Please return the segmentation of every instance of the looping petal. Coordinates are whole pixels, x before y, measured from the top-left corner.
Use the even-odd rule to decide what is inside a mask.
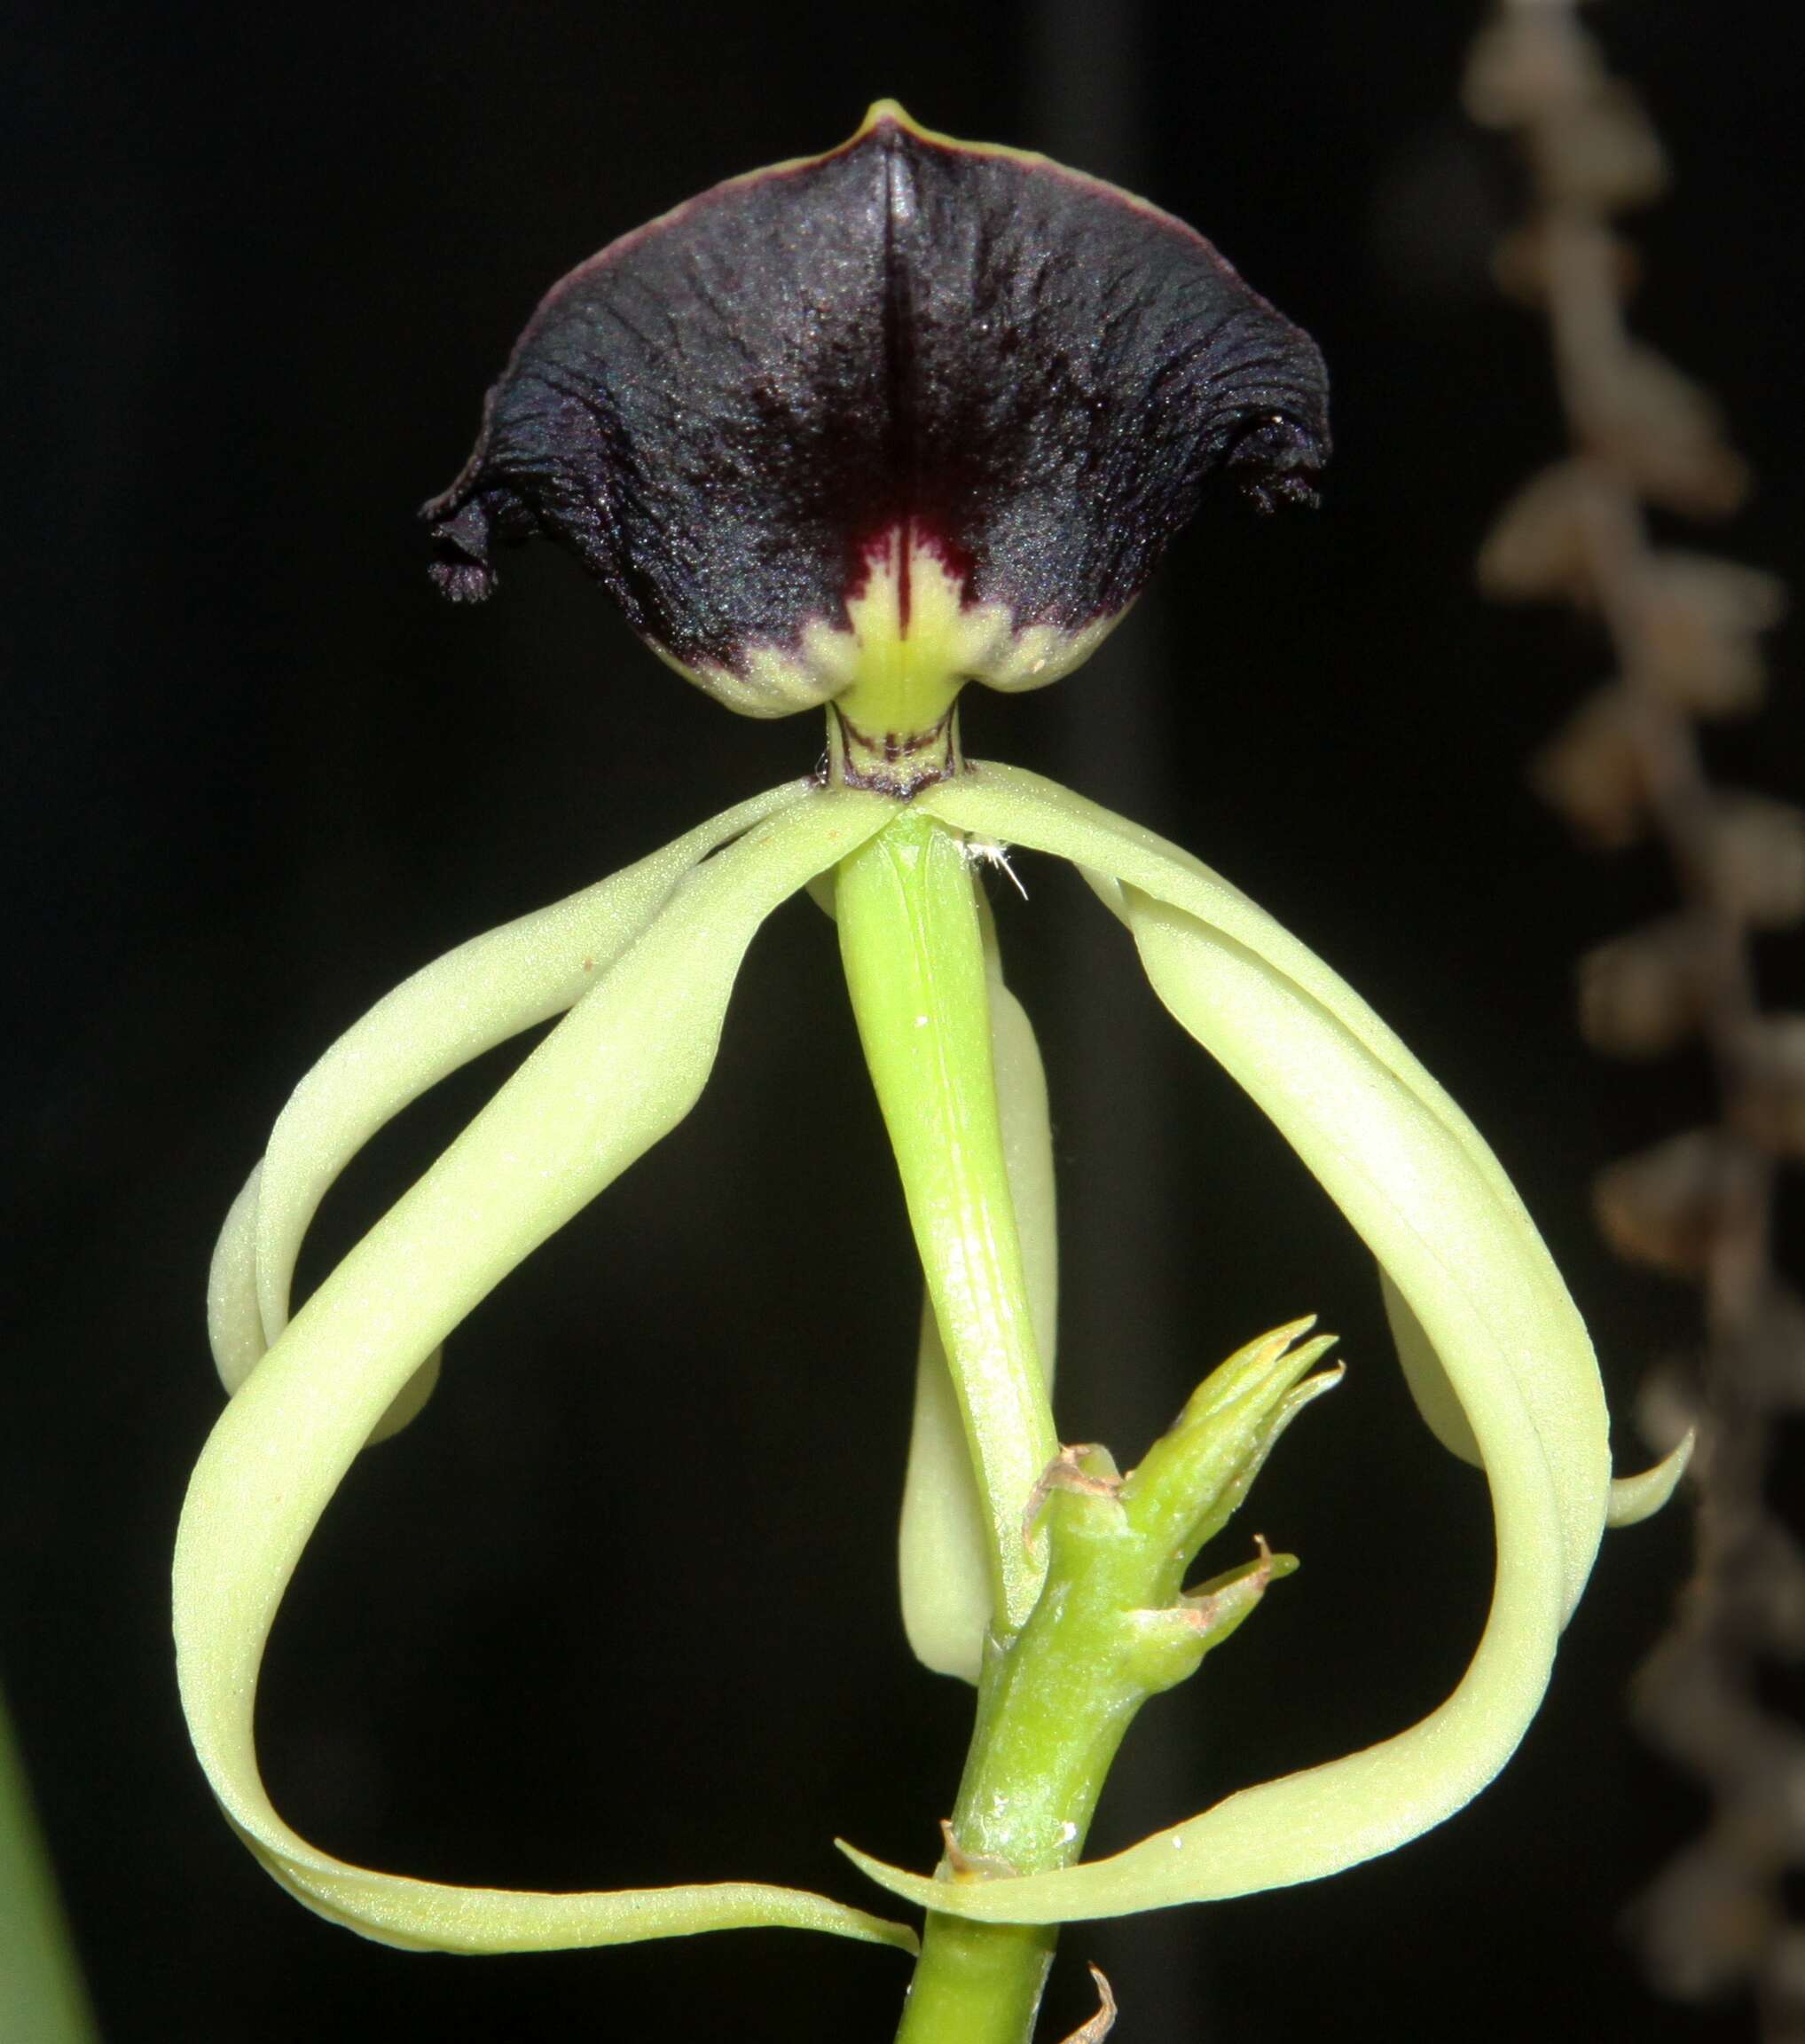
[[[749,1884],[559,1895],[450,1887],[353,1867],[311,1847],[279,1818],[260,1783],[252,1730],[261,1656],[283,1592],[312,1529],[374,1423],[424,1355],[520,1261],[681,1119],[705,1083],[739,962],[759,924],[784,899],[883,827],[893,807],[873,796],[819,791],[767,818],[729,850],[679,883],[601,979],[436,1163],[318,1288],[229,1403],[202,1452],[184,1504],[176,1551],[174,1616],[181,1696],[197,1751],[226,1815],[271,1875],[318,1913],[392,1944],[487,1952],[614,1942],[753,1923],[797,1925],[906,1946],[909,1932],[812,1895]]]
[[[1656,1464],[1645,1471],[1613,1480],[1610,1489],[1605,1524],[1614,1529],[1639,1523],[1661,1509],[1668,1502],[1689,1465],[1697,1442],[1696,1429],[1688,1429],[1673,1449]]]
[[[346,1031],[302,1080],[275,1124],[266,1152],[227,1215],[208,1277],[208,1331],[216,1368],[228,1392],[234,1393],[288,1323],[291,1282],[302,1240],[325,1195],[353,1156],[383,1125],[440,1080],[500,1042],[568,1009],[588,994],[663,906],[686,873],[763,821],[807,798],[811,784],[798,780],[736,806],[607,880],[464,943],[409,977]],[[370,1433],[373,1443],[397,1430],[422,1406],[438,1374],[436,1350],[420,1365]]]
[[[1063,856],[1101,877],[1106,900],[1125,883],[1193,916],[1252,955],[1287,985],[1292,1000],[1315,1008],[1361,1048],[1377,1081],[1413,1101],[1457,1150],[1490,1196],[1494,1226],[1514,1255],[1517,1280],[1564,1333],[1556,1352],[1531,1344],[1512,1361],[1546,1453],[1556,1470],[1561,1508],[1565,1613],[1577,1603],[1599,1540],[1608,1474],[1607,1417],[1589,1341],[1552,1259],[1502,1167],[1464,1113],[1369,1005],[1304,945],[1220,875],[1167,841],[1032,774],[987,763],[918,798],[950,824]],[[1569,1367],[1568,1352],[1586,1357],[1583,1372]]]
[[[1476,1655],[1454,1694],[1415,1727],[1346,1758],[1250,1788],[1107,1859],[1030,1877],[956,1883],[927,1880],[851,1855],[882,1885],[934,1911],[1005,1922],[1060,1922],[1224,1897],[1322,1876],[1395,1847],[1454,1813],[1494,1776],[1514,1749],[1543,1694],[1560,1628],[1581,1591],[1606,1519],[1610,1483],[1604,1401],[1586,1333],[1527,1215],[1476,1131],[1393,1035],[1330,971],[1218,876],[1161,840],[1030,774],[985,765],[919,798],[951,826],[1067,857],[1088,870],[1133,933],[1153,987],[1168,1008],[1262,1106],[1380,1260],[1452,1399],[1428,1402],[1448,1445],[1477,1451],[1491,1487],[1498,1547],[1493,1603]]]

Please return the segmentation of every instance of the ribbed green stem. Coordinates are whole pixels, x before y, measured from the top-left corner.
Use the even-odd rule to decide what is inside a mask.
[[[985,1924],[946,1915],[930,1915],[896,2044],[1029,2044],[1057,1939],[1057,1927]]]
[[[1106,1450],[1090,1450],[1081,1466],[1069,1458],[1043,1511],[1049,1563],[1042,1596],[1028,1624],[1010,1640],[993,1647],[981,1683],[978,1718],[941,1872],[953,1881],[1060,1868],[1078,1859],[1110,1767],[1128,1726],[1147,1698],[1184,1678],[1257,1600],[1273,1564],[1265,1561],[1212,1600],[1184,1600],[1179,1585],[1195,1545],[1189,1525],[1213,1498],[1226,1453],[1205,1474],[1180,1433],[1158,1443],[1129,1487],[1119,1486]],[[1052,1927],[993,1925],[930,1914],[898,2044],[1027,2044],[1056,1938]]]
[[[1119,1666],[1120,1584],[1095,1542],[1072,1541],[1063,1525],[1041,1600],[1027,1627],[1008,1645],[992,1648],[981,1684],[978,1718],[947,1842],[952,1878],[982,1878],[989,1870],[1042,1871],[1069,1864],[1079,1856],[1110,1765],[1148,1687]],[[897,2044],[1028,2044],[1056,1941],[1055,1927],[985,1924],[930,1913]],[[1119,1520],[1119,1508],[1104,1500],[1105,1513]]]

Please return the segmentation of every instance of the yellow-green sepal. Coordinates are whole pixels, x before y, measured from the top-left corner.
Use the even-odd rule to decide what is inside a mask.
[[[443,1078],[498,1043],[571,1008],[593,989],[696,864],[763,821],[806,798],[811,784],[797,780],[738,805],[608,878],[458,946],[404,980],[341,1036],[300,1081],[275,1123],[266,1150],[228,1214],[208,1271],[208,1338],[224,1388],[234,1393],[288,1323],[293,1276],[302,1241],[323,1198],[353,1156],[384,1124]],[[438,1375],[437,1350],[424,1358],[371,1431],[373,1443],[397,1432],[424,1404]]]
[[[184,1506],[174,1564],[174,1621],[181,1698],[199,1757],[227,1818],[274,1878],[316,1912],[389,1944],[477,1953],[597,1945],[758,1923],[806,1928],[909,1948],[912,1933],[813,1894],[752,1883],[556,1894],[453,1887],[352,1867],[310,1845],[277,1815],[260,1781],[253,1735],[261,1657],[283,1592],[313,1528],[370,1432],[420,1361],[512,1268],[681,1119],[699,1094],[713,1062],[725,1010],[745,946],[773,907],[884,826],[894,806],[873,796],[820,790],[770,815],[675,886],[663,907],[454,1144],[317,1290],[241,1386],[203,1449]]]

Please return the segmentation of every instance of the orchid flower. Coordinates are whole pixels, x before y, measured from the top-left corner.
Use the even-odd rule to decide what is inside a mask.
[[[829,750],[820,772],[742,804],[595,887],[458,947],[405,982],[341,1038],[296,1089],[224,1226],[208,1287],[211,1341],[230,1399],[194,1470],[175,1554],[175,1623],[183,1702],[200,1758],[228,1820],[273,1876],[318,1913],[393,1945],[486,1952],[593,1945],[765,1923],[915,1947],[914,1932],[820,1896],[752,1883],[554,1894],[451,1887],[346,1865],[289,1829],[260,1784],[252,1723],[263,1646],[297,1558],[360,1449],[404,1423],[430,1391],[445,1337],[514,1267],[683,1118],[708,1080],[741,958],[771,911],[805,888],[835,916],[852,1003],[901,1175],[927,1285],[900,1543],[904,1623],[926,1665],[979,1684],[979,1731],[938,1871],[914,1875],[851,1853],[875,1882],[930,1914],[905,2037],[1025,2036],[1058,1923],[1309,1881],[1398,1845],[1454,1813],[1503,1767],[1534,1713],[1605,1529],[1656,1508],[1684,1460],[1613,1483],[1604,1399],[1588,1334],[1531,1220],[1474,1128],[1364,1002],[1240,892],[1183,851],[1038,776],[962,756],[955,704],[966,683],[1027,690],[1077,667],[1130,604],[1215,476],[1264,509],[1309,500],[1329,445],[1320,354],[1192,230],[1141,201],[1033,155],[949,142],[883,102],[842,148],[725,184],[607,248],[547,295],[488,399],[475,450],[453,486],[427,507],[437,586],[456,601],[489,597],[503,547],[543,535],[576,554],[663,660],[735,711],[762,718],[825,704]],[[1048,1107],[1031,1024],[1008,987],[976,864],[1006,846],[1071,861],[1126,931],[1157,997],[1263,1108],[1375,1255],[1402,1366],[1429,1427],[1490,1484],[1498,1554],[1491,1607],[1465,1677],[1431,1716],[1369,1749],[1247,1789],[1102,1861],[1078,1858],[1109,1759],[1141,1700],[1189,1673],[1291,1564],[1267,1551],[1187,1592],[1193,1555],[1227,1521],[1285,1424],[1336,1377],[1298,1322],[1236,1352],[1126,1478],[1103,1449],[1062,1446],[1050,1408],[1056,1289]],[[322,1196],[363,1142],[427,1087],[505,1038],[563,1015],[467,1129],[290,1317],[297,1253]]]

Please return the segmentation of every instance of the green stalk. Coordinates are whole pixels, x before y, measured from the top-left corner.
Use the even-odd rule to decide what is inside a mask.
[[[1295,1568],[1295,1558],[1267,1552],[1187,1593],[1182,1581],[1200,1545],[1223,1526],[1291,1419],[1338,1379],[1338,1370],[1307,1374],[1329,1347],[1330,1337],[1291,1346],[1307,1324],[1295,1324],[1246,1347],[1212,1376],[1126,1481],[1104,1449],[1066,1450],[1049,1471],[1043,1511],[1049,1563],[1041,1598],[1025,1628],[991,1645],[981,1683],[977,1722],[937,1885],[1056,1870],[1077,1860],[1119,1741],[1145,1701],[1183,1679],[1253,1611],[1269,1582]],[[1028,2044],[1057,1933],[1055,1926],[991,1923],[931,1911],[897,2044]]]
[[[981,1684],[977,1721],[947,1839],[948,1855],[941,1872],[954,1879],[983,1878],[988,1871],[1042,1871],[1067,1865],[1079,1853],[1109,1766],[1145,1690],[1115,1678],[1094,1657],[1107,1630],[1110,1570],[1095,1568],[1089,1545],[1061,1538],[1034,1617],[1012,1641],[991,1647]],[[1056,1926],[987,1924],[930,1913],[897,2044],[1028,2044],[1057,1938]]]

